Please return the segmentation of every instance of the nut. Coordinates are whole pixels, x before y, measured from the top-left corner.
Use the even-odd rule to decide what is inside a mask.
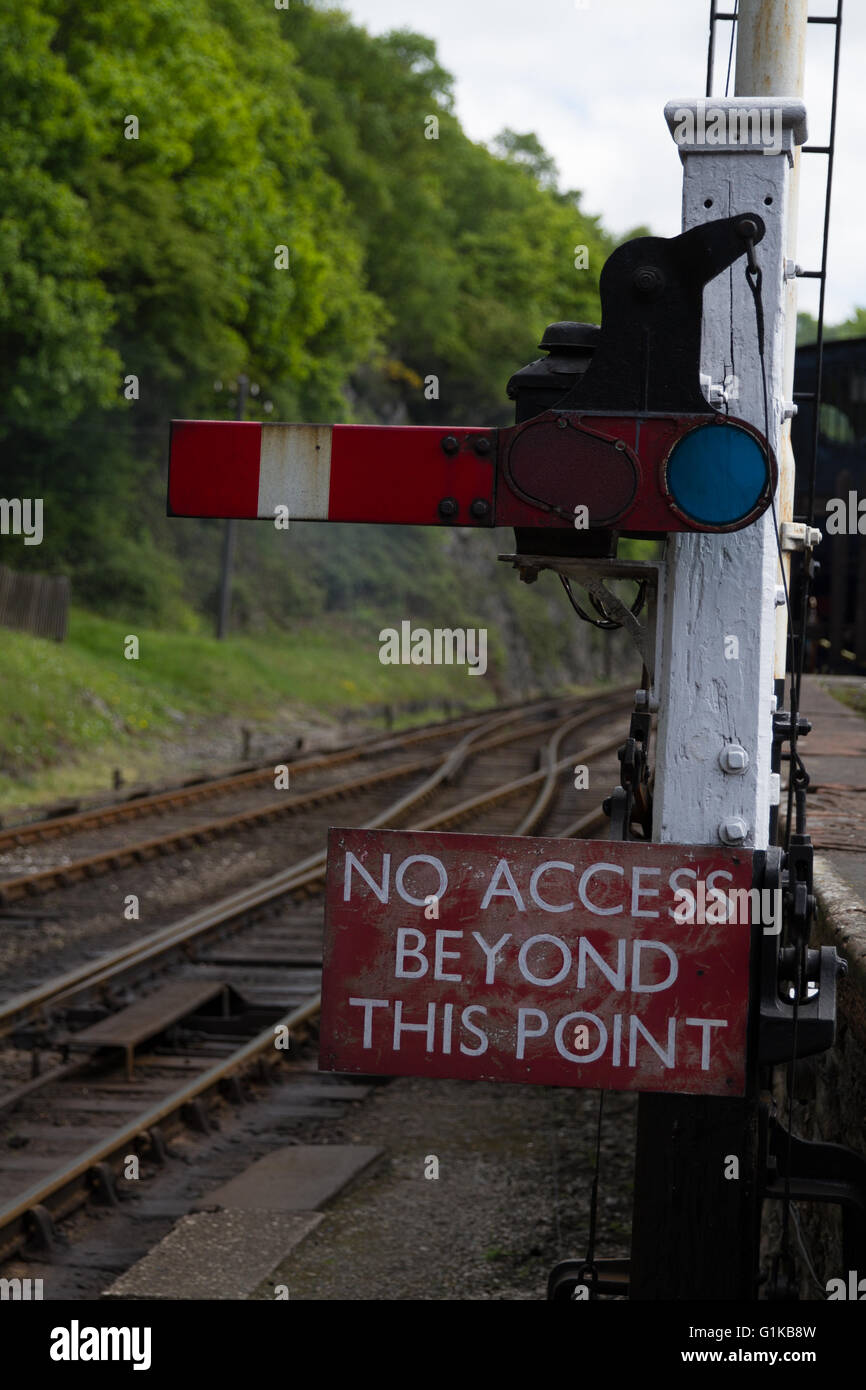
[[[720,840],[724,843],[730,845],[742,844],[745,840],[748,832],[748,827],[745,821],[739,817],[730,817],[720,824],[718,832]]]
[[[722,749],[719,755],[719,762],[724,772],[735,774],[743,774],[749,766],[749,756],[745,748],[738,744],[729,744]]]

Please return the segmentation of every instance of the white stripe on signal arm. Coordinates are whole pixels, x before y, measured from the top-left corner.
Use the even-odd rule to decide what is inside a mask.
[[[261,440],[258,505],[258,517],[272,519],[278,506],[287,506],[290,519],[324,520],[328,518],[332,435],[332,426],[304,424],[263,424]]]

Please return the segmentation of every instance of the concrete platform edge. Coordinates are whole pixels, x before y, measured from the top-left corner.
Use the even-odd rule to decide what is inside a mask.
[[[856,999],[859,1006],[851,1010],[855,1024],[862,1020],[866,1001],[866,905],[842,875],[838,873],[825,856],[817,853],[814,862],[814,883],[818,904],[819,935],[825,943],[835,945],[848,962],[848,973],[841,986],[842,999]]]

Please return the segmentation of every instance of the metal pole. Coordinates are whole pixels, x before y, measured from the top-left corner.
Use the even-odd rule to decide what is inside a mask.
[[[236,536],[236,520],[230,519],[226,521],[223,539],[217,627],[217,638],[221,640],[227,638],[230,620],[232,573]],[[236,421],[243,421],[244,417],[249,387],[249,378],[241,373],[238,377],[238,393],[236,415]]]
[[[654,840],[696,844],[738,843],[759,849],[768,846],[771,803],[779,799],[772,775],[772,714],[776,700],[778,557],[772,510],[751,527],[729,536],[671,536],[666,550],[667,576],[654,805]],[[757,1297],[760,1206],[757,1191],[757,1065],[752,1066],[751,1094],[730,1100],[640,1095],[630,1287],[632,1299],[716,1299],[744,1301]],[[696,125],[716,111],[727,113],[729,135],[734,113],[754,104],[747,84],[760,80],[762,95],[777,96],[779,151],[771,155],[741,131],[721,145],[697,142],[681,150],[684,166],[684,229],[713,218],[756,211],[766,223],[766,235],[756,250],[762,270],[769,436],[782,470],[777,500],[778,521],[790,515],[793,461],[781,435],[783,403],[791,398],[786,339],[796,323],[783,267],[790,253],[790,178],[794,147],[805,140],[805,115],[796,99],[806,25],[806,0],[741,0],[735,99],[672,103],[694,111]],[[706,288],[701,368],[717,383],[735,376],[739,391],[729,410],[764,430],[764,406],[754,304],[742,262]],[[749,767],[738,776],[724,770],[719,755],[733,742],[746,749]]]
[[[706,86],[706,96],[710,97],[712,93],[712,84],[714,64],[717,15],[716,0],[711,0],[710,6],[709,29]]]

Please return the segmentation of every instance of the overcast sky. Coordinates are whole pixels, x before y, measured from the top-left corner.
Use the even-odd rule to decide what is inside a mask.
[[[584,210],[599,214],[607,228],[620,234],[643,222],[659,235],[675,235],[681,228],[681,162],[663,116],[663,106],[670,98],[703,96],[705,89],[709,0],[466,0],[342,0],[341,6],[374,34],[405,27],[435,38],[443,66],[454,75],[458,116],[471,139],[487,142],[504,127],[535,132],[558,163],[561,185],[582,190]],[[866,255],[864,249],[863,141],[866,136],[866,108],[860,93],[866,67],[866,0],[848,0],[844,24],[827,295],[827,321],[844,319],[857,303],[866,306]],[[832,70],[833,27],[810,25],[805,98],[809,115],[809,143],[827,143]],[[804,158],[798,259],[805,268],[819,268],[826,159],[813,154]],[[731,25],[718,25],[715,94],[723,94]],[[817,282],[800,281],[800,307],[816,312]],[[810,14],[835,13],[835,0],[810,0]]]

